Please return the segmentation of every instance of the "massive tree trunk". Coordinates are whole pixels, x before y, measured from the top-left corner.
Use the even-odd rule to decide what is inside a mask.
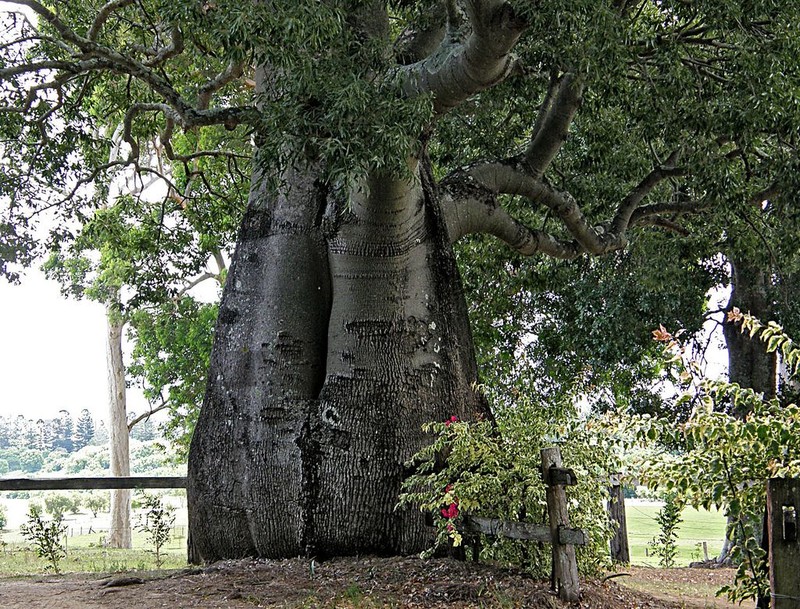
[[[124,324],[113,306],[108,306],[106,311],[107,321],[107,358],[109,401],[109,436],[111,476],[122,477],[130,475],[129,433],[127,422],[125,372],[122,347],[122,335]],[[113,548],[131,548],[130,497],[130,490],[117,489],[111,491],[111,522],[107,545]]]
[[[429,440],[421,429],[424,423],[456,416],[469,420],[486,409],[474,386],[477,376],[461,285],[434,186],[424,170],[417,180],[374,179],[346,201],[327,190],[312,167],[292,170],[279,194],[271,197],[256,180],[223,296],[213,350],[206,398],[194,435],[189,458],[190,560],[199,561],[244,555],[279,556],[418,552],[431,542],[420,512],[394,510],[408,459]]]

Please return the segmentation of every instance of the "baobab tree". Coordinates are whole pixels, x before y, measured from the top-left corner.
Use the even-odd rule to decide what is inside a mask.
[[[509,256],[545,255],[565,259],[618,252],[642,231],[686,232],[685,214],[745,210],[786,194],[795,186],[797,105],[796,26],[799,9],[793,0],[766,3],[596,0],[578,2],[481,0],[347,1],[113,0],[104,4],[18,0],[8,3],[31,11],[16,16],[15,40],[3,47],[4,189],[11,201],[0,231],[7,275],[33,254],[29,222],[44,206],[79,219],[90,185],[99,174],[127,166],[153,172],[139,163],[141,140],[157,132],[167,156],[204,190],[226,194],[203,176],[202,160],[228,163],[234,176],[244,165],[241,152],[252,146],[250,194],[220,306],[207,390],[189,453],[190,559],[205,560],[249,555],[278,556],[416,552],[430,541],[421,514],[394,509],[409,457],[429,440],[420,428],[426,421],[487,416],[488,406],[477,388],[478,372],[453,243],[466,235],[488,233],[509,246]],[[113,163],[102,162],[108,143],[91,133],[90,124],[110,114],[120,117],[129,155]],[[181,149],[172,142],[181,130],[202,144],[205,132],[215,133],[212,148]]]

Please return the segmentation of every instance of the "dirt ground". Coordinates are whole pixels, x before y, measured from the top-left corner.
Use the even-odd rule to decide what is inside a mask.
[[[217,563],[206,568],[167,573],[138,573],[107,576],[84,574],[0,579],[0,608],[85,609],[227,608],[376,607],[438,608],[519,607],[535,609],[559,609],[571,606],[559,602],[549,590],[549,583],[534,580],[514,571],[444,559],[424,561],[417,558],[367,558],[336,558],[319,564],[300,559],[273,561],[242,560]],[[662,569],[632,569],[631,576],[582,582],[583,599],[570,607],[584,609],[663,609],[725,607],[702,599],[663,595],[659,599],[631,587],[636,581],[662,581],[666,578],[695,577],[704,581],[711,577],[720,586],[730,574],[702,570],[672,569],[667,576]]]

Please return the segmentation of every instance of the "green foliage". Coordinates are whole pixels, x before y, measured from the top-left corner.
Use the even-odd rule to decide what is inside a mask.
[[[677,540],[679,525],[682,521],[681,514],[683,506],[678,499],[676,493],[668,493],[665,499],[665,503],[656,516],[656,521],[659,527],[659,534],[648,544],[654,555],[659,556],[659,564],[665,568],[672,568],[675,564],[675,560],[677,553]]]
[[[27,523],[20,526],[20,531],[23,537],[35,545],[38,557],[48,560],[48,568],[52,568],[55,573],[60,573],[59,562],[67,556],[63,537],[67,528],[58,517],[49,521],[43,520],[41,516],[41,510],[31,505]]]
[[[545,488],[541,474],[541,448],[555,443],[561,448],[565,465],[575,470],[579,484],[569,489],[571,526],[589,531],[590,545],[579,549],[579,566],[585,572],[594,572],[608,561],[607,543],[612,533],[605,506],[608,476],[619,468],[620,463],[614,447],[616,440],[603,432],[597,434],[597,426],[590,420],[555,415],[552,410],[520,399],[514,412],[509,411],[496,423],[451,421],[430,424],[427,429],[434,434],[434,442],[417,454],[409,465],[416,472],[405,481],[399,506],[413,506],[432,514],[438,533],[435,546],[429,552],[450,544],[459,545],[462,540],[459,517],[465,514],[494,517],[511,521],[546,522]],[[481,557],[518,565],[542,577],[550,570],[550,553],[537,544],[497,538],[483,539]]]
[[[761,394],[728,382],[695,378],[693,364],[684,359],[681,345],[663,328],[656,333],[658,339],[665,342],[668,361],[678,369],[677,376],[687,382],[686,400],[694,404],[693,415],[683,424],[676,427],[671,420],[637,419],[632,425],[641,440],[657,441],[680,450],[664,452],[646,464],[644,478],[650,485],[662,487],[693,506],[718,507],[724,510],[732,524],[727,536],[736,542],[731,554],[738,566],[735,584],[723,590],[733,602],[763,595],[767,589],[765,557],[759,543],[761,523],[765,504],[766,479],[773,477],[795,477],[800,475],[800,409],[796,404],[783,405],[777,399],[765,400]],[[764,324],[735,310],[729,316],[732,321],[741,321],[743,329],[762,339],[772,351],[780,349],[789,362],[797,359],[797,348],[776,324]],[[734,416],[729,412],[748,413],[743,416]]]
[[[163,563],[163,548],[170,538],[171,530],[175,520],[174,510],[171,506],[165,505],[159,496],[142,493],[141,498],[141,505],[145,512],[136,526],[137,530],[146,533],[149,543],[153,546],[156,568],[160,569]]]
[[[79,496],[74,494],[69,495],[53,494],[48,494],[44,501],[45,511],[51,515],[56,521],[62,521],[64,516],[67,512],[78,513],[81,504],[81,500]]]
[[[206,378],[217,311],[217,305],[201,303],[187,296],[156,309],[136,311],[131,320],[131,334],[136,338],[129,372],[141,381],[145,396],[154,405],[165,403],[171,416],[162,427],[163,434],[178,450],[178,460],[185,460],[194,427],[205,391]]]
[[[7,521],[7,510],[5,506],[4,505],[0,505],[0,531],[1,531],[6,527]]]
[[[85,506],[89,509],[92,514],[93,518],[96,518],[99,512],[103,512],[108,510],[110,506],[110,501],[108,493],[102,493],[92,492],[83,502]]]

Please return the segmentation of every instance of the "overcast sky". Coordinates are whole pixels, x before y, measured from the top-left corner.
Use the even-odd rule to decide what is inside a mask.
[[[0,413],[7,415],[23,414],[30,418],[53,418],[62,409],[67,409],[76,419],[81,409],[88,408],[96,418],[106,418],[107,394],[105,359],[105,320],[103,307],[96,302],[67,300],[60,295],[57,283],[46,280],[39,271],[29,270],[19,286],[11,285],[0,278]],[[136,390],[129,390],[129,410],[143,412],[147,405]]]

